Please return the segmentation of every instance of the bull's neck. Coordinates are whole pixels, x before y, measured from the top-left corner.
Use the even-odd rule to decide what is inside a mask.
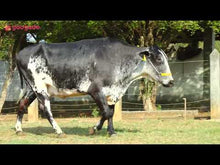
[[[118,96],[119,98],[123,96],[127,90],[129,86],[130,86],[132,82],[141,78],[143,78],[147,76],[143,73],[144,67],[144,62],[142,61],[137,64],[138,65],[133,66],[134,68],[130,73],[126,74],[127,75],[123,77],[119,80],[117,86],[118,84],[121,88],[121,91],[119,96]]]
[[[144,78],[146,78],[147,75],[144,73],[144,69],[145,63],[144,61],[141,61],[134,70],[131,74],[131,75],[128,81],[132,81],[132,82],[139,79]]]
[[[128,88],[130,84],[135,81],[142,78],[146,78],[148,76],[144,73],[144,69],[145,63],[146,62],[142,61],[140,62],[139,62],[137,66],[134,68],[133,72],[129,73],[131,74],[125,78],[124,77],[124,82],[123,84],[127,86]]]

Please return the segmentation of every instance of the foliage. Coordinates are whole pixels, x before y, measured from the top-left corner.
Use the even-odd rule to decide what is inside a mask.
[[[152,21],[146,20],[116,20],[109,21],[103,20],[98,21],[96,20],[71,20],[73,21],[67,20],[63,21],[0,21],[0,60],[9,60],[10,66],[14,66],[13,59],[15,55],[21,48],[25,46],[24,37],[27,32],[31,32],[36,34],[38,41],[42,39],[49,43],[60,42],[71,42],[83,39],[90,38],[105,37],[107,36],[117,38],[127,42],[128,43],[134,45],[139,45],[144,46],[148,45],[148,40],[152,40],[149,44],[153,42],[165,50],[171,42],[180,37],[186,40],[190,38],[195,35],[200,35],[207,28],[213,28],[216,33],[220,33],[220,21],[198,20],[194,21],[190,20],[171,21],[157,20],[159,21],[150,20]],[[30,30],[26,31],[22,30],[10,31],[5,31],[4,28],[7,25],[38,25],[41,27],[40,30]],[[146,93],[147,97],[150,97],[154,84],[150,83],[145,83],[146,87]],[[144,44],[140,42],[142,36],[144,39]],[[21,41],[24,41],[20,45]]]
[[[148,80],[149,79],[143,79],[142,82],[143,84],[140,86],[141,96],[139,97],[143,98],[143,95],[146,99],[147,98],[151,97],[153,90],[153,89],[156,84],[156,82]]]
[[[199,21],[159,21],[157,22],[158,28],[158,30],[162,32],[163,34],[167,32],[168,31],[175,33],[178,32],[187,31],[191,34],[190,35],[196,34],[194,33],[198,30],[203,30],[199,25]]]
[[[87,25],[88,21],[40,21],[39,24],[41,27],[41,31],[38,32],[39,38],[44,39],[48,42],[50,43],[53,42],[71,42],[87,38],[91,38],[100,37],[99,33],[96,32]]]
[[[144,34],[145,30],[144,28],[145,26],[145,21],[89,21],[88,24],[92,31],[99,34],[100,35],[107,36],[111,37],[118,38],[129,43],[133,45],[137,45],[139,43],[139,39],[141,35],[146,35]]]
[[[160,104],[158,105],[157,106],[157,110],[162,110],[162,106]]]
[[[26,25],[30,26],[33,25],[38,25],[38,21],[0,21],[0,59],[7,60],[9,60],[9,54],[12,53],[10,48],[13,47],[12,52],[13,51],[15,54],[16,52],[17,47],[14,47],[20,45],[21,37],[25,36],[26,33],[30,31],[30,30],[24,31],[26,30],[18,30],[12,31],[14,30],[6,31],[5,28],[7,26],[11,26],[21,25],[19,26]],[[37,30],[32,30],[34,32]]]
[[[206,20],[208,21],[200,21],[200,26],[203,28],[203,32],[205,28],[213,28],[214,32],[216,33],[220,33],[220,21],[214,20],[216,21],[212,20],[214,21],[210,21]]]
[[[145,25],[145,21],[98,21],[91,20],[87,21],[40,21],[39,23],[41,27],[41,31],[38,36],[47,40],[47,42],[69,42],[78,40],[86,38],[107,37],[107,36],[112,37],[118,38],[127,42],[131,44],[136,45],[138,44],[139,37],[146,34],[144,34]]]
[[[157,27],[158,25],[157,32],[162,32],[164,34],[168,32],[177,33],[184,32],[188,32],[191,36],[195,34],[198,31],[205,32],[203,31],[207,28],[213,28],[216,33],[219,33],[220,31],[220,21],[210,21],[206,20],[208,21],[157,21]]]
[[[100,116],[100,112],[97,106],[92,109],[92,114],[90,114],[94,117],[96,117]]]
[[[175,38],[181,37],[186,40],[187,40],[193,36],[196,35],[201,35],[202,31],[203,33],[205,29],[209,28],[213,28],[213,29],[216,34],[219,33],[220,33],[220,21],[199,20],[195,21],[190,20],[186,21],[181,21],[156,21],[157,27],[154,32],[154,36],[156,40],[156,44],[157,42],[161,47],[166,48],[171,41],[177,39]]]
[[[28,32],[20,30],[7,32],[4,31],[4,27],[7,25],[38,25],[42,28],[40,30],[30,31],[38,35],[37,36],[38,40],[43,39],[50,43],[53,42],[70,42],[79,40],[87,38],[106,37],[106,36],[118,38],[127,42],[133,45],[139,45],[141,35],[146,38],[148,31],[146,30],[150,27],[149,21],[140,20],[116,20],[110,21],[102,20],[98,21],[94,20],[75,20],[71,21],[67,20],[68,21],[0,21],[0,59],[8,59],[6,51],[8,51],[10,45],[13,44],[18,37],[19,36]],[[169,21],[159,20],[150,22],[154,22],[154,29],[153,36],[156,43],[160,46],[165,48],[175,37],[180,36],[189,37],[194,35],[198,32],[203,32],[205,28],[213,28],[216,33],[220,33],[220,21],[202,21],[198,20],[194,21],[190,20],[184,21]]]

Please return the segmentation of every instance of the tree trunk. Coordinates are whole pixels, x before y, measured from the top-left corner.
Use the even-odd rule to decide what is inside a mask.
[[[154,44],[154,39],[153,32],[155,28],[155,21],[148,21],[147,31],[146,38],[144,45],[146,46],[150,46]]]
[[[0,100],[0,113],[1,113],[3,106],[7,96],[7,91],[8,87],[10,84],[12,77],[12,73],[13,73],[11,69],[12,55],[13,46],[11,46],[11,48],[9,50],[9,68],[7,72],[6,78],[2,88],[2,91],[0,97],[1,95]]]
[[[151,100],[152,106],[152,109],[153,111],[157,110],[156,105],[156,101],[157,89],[158,85],[157,82],[154,82],[154,84],[152,88],[151,98],[150,96]]]
[[[157,86],[155,82],[150,82],[149,80],[146,84],[144,79],[142,79],[141,78],[139,87],[140,91],[140,95],[142,98],[144,109],[146,111],[155,111],[156,109],[155,102],[156,104],[156,98]],[[147,26],[146,33],[147,31],[145,38],[142,35],[140,38],[140,45],[141,47],[146,46],[150,46],[154,44],[154,40],[153,31],[155,27],[155,21],[147,21]]]
[[[145,111],[146,111],[150,112],[155,110],[153,105],[152,102],[152,101],[150,97],[146,98],[143,98],[144,110]]]
[[[0,113],[1,113],[3,106],[7,96],[7,90],[12,78],[12,73],[9,71],[6,77],[6,79],[2,88],[2,90],[0,100]]]
[[[140,95],[142,99],[144,110],[145,111],[151,111],[153,110],[153,106],[150,98],[148,92],[148,87],[146,83],[145,85],[145,80],[143,79],[141,79],[139,87],[140,93]]]
[[[155,82],[147,81],[147,84],[144,79],[141,79],[139,88],[140,92],[140,94],[142,98],[144,109],[144,111],[155,111],[156,109],[155,102],[156,104],[156,89],[157,89],[155,84],[156,84]]]
[[[0,114],[2,110],[2,108],[3,106],[7,96],[7,91],[8,87],[10,84],[12,79],[13,73],[14,70],[16,66],[15,61],[15,56],[16,54],[21,48],[24,44],[25,40],[24,39],[25,35],[23,34],[19,35],[18,35],[15,40],[14,44],[12,45],[11,46],[9,50],[9,68],[7,74],[6,79],[3,85],[2,91],[0,97]]]

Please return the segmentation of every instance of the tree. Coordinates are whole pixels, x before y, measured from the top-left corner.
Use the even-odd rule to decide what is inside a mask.
[[[156,81],[151,81],[147,79],[141,79],[139,86],[140,94],[139,99],[142,98],[144,109],[146,111],[152,111],[156,110],[156,105],[155,107],[156,99],[157,84]],[[154,45],[154,39],[153,32],[155,28],[155,21],[146,21],[145,24],[145,28],[144,35],[140,37],[140,45],[141,47],[146,46],[150,46]]]
[[[19,30],[13,31],[16,29],[11,29],[14,27],[18,25],[20,26],[25,25],[23,26],[28,25],[36,24],[39,22],[33,21],[0,21],[0,45],[1,49],[0,58],[3,59],[7,60],[9,64],[9,68],[7,72],[6,79],[3,85],[2,90],[0,97],[0,113],[4,104],[7,94],[7,90],[12,78],[13,74],[13,72],[16,66],[15,61],[15,57],[18,51],[22,49],[23,47],[27,46],[26,40],[26,34],[25,36],[26,31],[24,30]]]
[[[15,67],[15,63],[14,59],[17,52],[27,45],[25,40],[25,36],[27,32],[31,32],[37,35],[38,41],[42,39],[49,43],[56,42],[71,42],[87,38],[107,37],[114,37],[123,40],[130,44],[138,46],[149,46],[153,44],[156,44],[166,51],[166,49],[171,42],[178,42],[180,39],[190,43],[194,37],[201,37],[204,29],[212,27],[217,35],[220,33],[220,21],[165,21],[143,20],[139,21],[135,20],[127,21],[119,20],[121,21],[105,21],[83,20],[81,21],[0,21],[0,58],[8,61],[10,65],[8,74],[6,82],[4,84],[3,91],[7,91],[7,84],[9,84],[12,73]],[[147,96],[146,98],[150,99],[153,104],[156,100],[156,83],[154,82],[144,81],[144,87],[142,91],[143,95]],[[4,29],[6,25],[39,25],[41,30],[31,30],[23,31],[25,30],[7,31]],[[0,107],[5,99],[6,95],[1,95],[0,102]],[[143,98],[144,103],[145,98]]]
[[[220,32],[220,21],[213,21],[204,20],[200,21],[155,21],[156,25],[157,28],[155,28],[154,33],[155,43],[156,43],[165,49],[166,49],[171,42],[177,42],[181,40],[181,41],[190,42],[195,37],[202,37],[203,35],[204,30],[208,28],[212,28],[216,34],[219,34]]]

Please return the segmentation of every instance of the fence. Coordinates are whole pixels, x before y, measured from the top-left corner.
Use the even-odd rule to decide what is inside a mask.
[[[182,98],[186,98],[191,101],[188,105],[190,109],[194,109],[203,108],[209,106],[209,97],[203,97],[204,89],[204,81],[203,83],[204,75],[204,68],[203,70],[204,61],[208,61],[203,59],[203,55],[202,53],[188,60],[182,61],[174,60],[169,62],[170,67],[175,81],[174,87],[170,88],[165,88],[161,85],[158,86],[156,100],[156,105],[164,109],[183,109],[183,102]],[[142,101],[138,100],[139,90],[139,81],[132,83],[123,98],[123,107],[126,107],[126,109],[137,110],[141,108]],[[130,102],[128,104],[134,107],[127,108],[126,102]],[[135,107],[132,105],[137,105]]]
[[[189,100],[191,100],[187,102],[188,109],[196,109],[203,108],[209,104],[209,98],[203,98],[203,63],[202,56],[201,54],[191,59],[183,61],[169,61],[171,70],[175,81],[175,86],[172,88],[165,88],[159,85],[157,92],[157,99],[156,106],[160,107],[161,110],[168,109],[183,109],[183,102],[182,98],[185,97]],[[73,115],[77,113],[82,114],[90,114],[96,105],[93,100],[90,96],[79,96],[81,97],[68,98],[64,100],[59,98],[51,98],[51,104],[54,116],[59,116],[60,114],[65,112],[67,117],[72,113]],[[141,100],[138,100],[139,92],[139,81],[135,81],[137,82],[132,83],[125,94],[122,99],[122,111],[143,111],[143,105]],[[15,71],[14,76],[8,90],[6,101],[2,111],[4,113],[15,113],[17,108],[15,104],[19,94],[20,85],[20,81],[17,70]],[[2,66],[0,71],[5,70]],[[4,72],[3,76],[4,78]]]
[[[210,97],[205,98],[203,97],[204,89],[204,81],[203,83],[204,75],[204,71],[203,66],[205,61],[208,61],[203,59],[202,54],[194,57],[189,60],[181,61],[169,61],[170,66],[173,76],[175,80],[175,86],[172,88],[164,88],[160,86],[158,87],[157,98],[156,106],[161,106],[163,111],[163,109],[183,109],[184,105],[182,98],[187,98],[187,109],[209,109],[210,104]],[[68,98],[64,100],[57,98],[53,98],[51,101],[52,108],[55,113],[53,114],[59,113],[59,110],[63,110],[68,113],[71,112],[82,112],[91,114],[92,109],[96,106],[94,102],[90,96],[82,96],[80,97]],[[139,90],[139,81],[132,83],[127,91],[122,100],[122,111],[128,111],[143,110],[143,106],[142,101],[138,100]],[[17,106],[14,104],[18,97],[20,89],[20,82],[19,77],[17,71],[16,71],[9,87],[5,105],[3,107],[2,113],[15,113]],[[0,61],[0,92],[4,81],[8,65],[5,61]],[[211,83],[217,84],[219,75],[218,71],[215,67],[211,67],[211,74],[212,72],[216,75],[211,78]],[[217,90],[212,88],[211,91],[215,93],[215,96],[211,95],[211,100],[213,100],[211,106],[218,103],[215,99],[219,97]],[[217,62],[219,54],[216,49],[214,52],[215,59],[211,57],[210,63]],[[218,116],[218,113],[213,113],[213,116]],[[215,66],[220,64],[212,64],[209,66]],[[216,112],[219,112],[218,108],[214,108]],[[213,84],[209,86],[214,87]],[[210,75],[213,76],[213,74]]]
[[[215,49],[214,49],[210,56],[210,89],[211,111],[211,118],[216,119],[220,119],[220,77],[219,79],[220,73],[220,53]]]

